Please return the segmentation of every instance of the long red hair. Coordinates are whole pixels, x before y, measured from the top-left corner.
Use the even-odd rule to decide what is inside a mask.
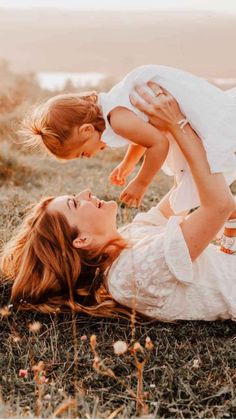
[[[74,248],[72,244],[78,233],[77,229],[72,229],[62,214],[49,212],[47,208],[53,197],[48,197],[32,207],[30,213],[26,216],[17,233],[5,247],[2,254],[1,263],[1,269],[6,278],[12,283],[11,301],[21,309],[28,310],[35,310],[45,313],[68,309],[93,315],[113,317],[124,316],[130,316],[130,311],[113,300],[104,286],[104,273],[127,245],[124,239],[112,244],[112,252],[107,251],[111,249],[110,244],[95,252],[82,251]]]
[[[103,132],[105,128],[105,121],[102,115],[101,110],[97,102],[98,96],[96,92],[89,92],[87,93],[61,94],[53,97],[35,108],[30,115],[27,116],[22,123],[21,133],[25,139],[24,142],[27,147],[35,147],[44,145],[49,152],[58,157],[66,159],[71,153],[71,146],[69,140],[75,126],[79,127],[84,124],[88,123],[92,124],[99,133]]]

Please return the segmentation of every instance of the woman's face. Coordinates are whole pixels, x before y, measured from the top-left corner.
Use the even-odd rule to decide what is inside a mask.
[[[103,244],[117,236],[116,220],[117,210],[117,203],[114,201],[106,201],[100,200],[89,191],[91,190],[87,189],[75,195],[68,195],[60,196],[52,200],[52,201],[49,205],[48,210],[52,212],[56,211],[63,214],[72,228],[76,227],[79,232],[78,238],[74,240],[73,245],[78,248],[83,248],[92,249]]]

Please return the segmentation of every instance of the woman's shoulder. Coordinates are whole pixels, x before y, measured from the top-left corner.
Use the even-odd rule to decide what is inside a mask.
[[[122,233],[131,244],[130,248],[124,250],[112,265],[109,272],[108,279],[108,287],[112,295],[132,293],[133,288],[135,284],[144,289],[150,286],[154,278],[157,283],[163,279],[176,280],[184,284],[191,284],[193,281],[193,269],[191,260],[187,246],[182,233],[180,225],[182,218],[175,216],[171,217],[166,224],[160,224],[161,220],[158,221],[159,215],[152,209],[147,218],[142,214],[137,215],[133,222]]]
[[[110,268],[108,276],[108,287],[112,289],[114,293],[120,293],[122,294],[125,289],[125,294],[132,290],[135,281],[139,282],[142,277],[147,284],[152,275],[156,275],[158,270],[158,266],[163,266],[163,237],[164,227],[158,227],[151,223],[137,220],[119,230],[128,243],[128,248],[122,251]]]

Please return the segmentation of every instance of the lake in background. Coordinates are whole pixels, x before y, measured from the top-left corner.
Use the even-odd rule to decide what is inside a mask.
[[[100,82],[106,79],[106,75],[102,73],[91,72],[85,73],[51,72],[37,72],[37,79],[39,83],[41,88],[51,90],[62,90],[66,86],[69,81],[74,87],[98,86]]]
[[[96,88],[98,85],[108,77],[105,73],[93,72],[75,73],[71,72],[37,72],[37,79],[39,83],[41,88],[53,91],[56,90],[63,90],[66,85],[70,83],[75,87],[80,87],[82,88],[87,86]],[[236,78],[212,78],[208,81],[218,86],[224,90],[226,90],[236,86]]]

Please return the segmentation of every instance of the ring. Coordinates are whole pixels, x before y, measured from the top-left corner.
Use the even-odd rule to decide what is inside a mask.
[[[160,91],[156,93],[155,92],[155,97],[157,97],[161,94],[164,94],[162,93],[164,92]]]

